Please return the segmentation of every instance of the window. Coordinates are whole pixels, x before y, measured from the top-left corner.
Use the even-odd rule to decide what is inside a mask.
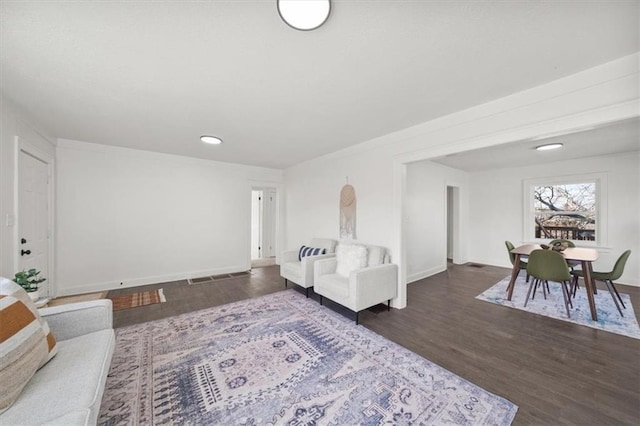
[[[605,240],[602,234],[605,228],[602,224],[605,217],[602,206],[606,205],[603,201],[604,196],[603,185],[604,175],[589,175],[585,176],[563,177],[538,179],[525,181],[525,241],[534,241],[556,239],[565,239],[577,241],[581,245],[602,245]]]

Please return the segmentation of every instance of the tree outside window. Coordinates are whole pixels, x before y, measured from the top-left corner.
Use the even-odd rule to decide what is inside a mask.
[[[596,241],[596,226],[598,218],[597,205],[597,187],[596,182],[586,182],[582,183],[573,183],[546,185],[537,185],[533,186],[535,233],[535,238],[548,239],[561,239],[591,241]]]

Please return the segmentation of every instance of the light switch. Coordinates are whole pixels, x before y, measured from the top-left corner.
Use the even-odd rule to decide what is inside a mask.
[[[7,213],[6,216],[6,220],[5,222],[7,227],[13,227],[15,224],[15,216],[12,214]]]

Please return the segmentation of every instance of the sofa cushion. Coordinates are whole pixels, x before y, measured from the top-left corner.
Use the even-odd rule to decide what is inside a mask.
[[[286,262],[281,265],[281,275],[288,277],[292,281],[297,282],[301,279],[302,275],[302,266],[301,262],[297,261],[295,262]]]
[[[317,247],[326,249],[326,253],[330,254],[335,253],[335,252],[337,241],[333,239],[317,238],[312,238],[309,244],[313,247]]]
[[[11,408],[2,414],[0,424],[64,424],[70,414],[74,418],[86,419],[83,424],[96,425],[101,401],[115,343],[114,333],[112,329],[95,332],[58,342],[58,355],[35,374]]]
[[[326,249],[324,248],[320,248],[308,247],[303,245],[299,250],[298,259],[299,260],[301,261],[303,257],[309,256],[313,256],[322,255],[326,253]]]
[[[339,274],[335,273],[336,274],[331,274],[323,275],[321,279],[322,283],[322,291],[325,296],[334,301],[347,299],[349,295],[349,279]]]
[[[336,273],[344,277],[348,277],[351,272],[355,270],[361,269],[367,266],[367,248],[361,245],[347,244],[338,244],[336,251],[336,260],[337,262]]]
[[[368,246],[368,255],[367,266],[371,267],[372,266],[376,266],[385,263],[385,257],[386,249],[382,247],[378,246]]]

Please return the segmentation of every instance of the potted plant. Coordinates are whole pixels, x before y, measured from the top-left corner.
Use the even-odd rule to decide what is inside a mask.
[[[31,299],[35,301],[39,298],[38,290],[39,284],[45,281],[47,279],[39,277],[40,271],[38,271],[34,268],[28,270],[24,270],[15,274],[13,281],[22,287],[27,292]]]

